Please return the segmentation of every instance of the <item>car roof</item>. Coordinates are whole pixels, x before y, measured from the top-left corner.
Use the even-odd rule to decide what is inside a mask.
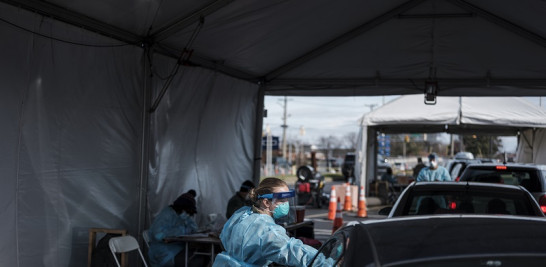
[[[420,191],[443,190],[465,190],[469,185],[474,189],[490,190],[501,191],[519,191],[523,190],[522,187],[513,185],[502,184],[488,183],[476,182],[467,181],[463,182],[414,182],[410,184],[411,190]]]
[[[469,152],[458,152],[457,154],[456,152],[455,159],[474,159],[474,157],[473,153]]]
[[[492,168],[498,166],[503,166],[519,168],[531,168],[544,170],[546,169],[546,165],[542,165],[527,163],[504,163],[506,164],[500,163],[483,163],[479,164],[472,164],[467,167],[480,168],[480,167],[485,168]]]
[[[351,233],[351,240],[358,240],[358,245],[350,247],[346,255],[346,261],[357,263],[368,262],[364,257],[374,254],[375,263],[383,264],[398,263],[410,260],[417,260],[425,258],[479,255],[487,254],[492,255],[502,255],[522,253],[535,253],[546,255],[544,248],[546,244],[546,220],[540,218],[512,216],[470,215],[457,214],[459,215],[414,216],[371,221],[365,221],[355,225]],[[365,253],[365,250],[371,250],[376,253]],[[354,247],[355,251],[351,251]]]

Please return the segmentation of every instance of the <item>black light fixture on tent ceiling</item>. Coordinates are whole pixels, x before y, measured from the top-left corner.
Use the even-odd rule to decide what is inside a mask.
[[[425,81],[424,96],[424,103],[427,105],[434,105],[436,104],[436,100],[438,88],[438,82],[436,78],[436,69],[432,67],[431,66],[429,78]]]

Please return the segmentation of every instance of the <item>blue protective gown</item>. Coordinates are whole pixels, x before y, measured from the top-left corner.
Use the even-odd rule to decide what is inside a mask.
[[[442,167],[443,166],[439,166],[434,170],[429,167],[422,168],[416,179],[417,182],[424,181],[450,181],[452,180],[450,175],[446,168]]]
[[[286,231],[282,226],[276,224],[271,216],[253,212],[251,207],[242,207],[232,215],[232,216],[226,223],[220,235],[220,238],[226,251],[221,253],[216,256],[213,267],[224,266],[267,266],[273,262],[284,265],[291,266],[307,266],[317,252],[317,250],[307,245],[303,244],[301,240],[287,236]],[[320,257],[313,266],[331,266],[333,261],[330,259],[325,260],[324,256],[320,253]]]
[[[149,256],[151,266],[174,266],[174,257],[185,248],[185,244],[180,242],[174,243],[164,243],[163,238],[171,236],[177,236],[189,234],[196,232],[198,227],[195,222],[187,213],[183,212],[179,215],[169,206],[162,210],[158,216],[156,217],[149,230],[150,239],[150,246],[148,254]]]

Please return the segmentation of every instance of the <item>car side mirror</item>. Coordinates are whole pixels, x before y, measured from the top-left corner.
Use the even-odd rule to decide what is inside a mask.
[[[380,215],[388,216],[390,213],[393,207],[385,207],[381,209],[378,212],[379,216]]]

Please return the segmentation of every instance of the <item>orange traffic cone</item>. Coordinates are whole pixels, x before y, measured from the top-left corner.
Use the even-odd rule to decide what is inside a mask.
[[[329,206],[328,215],[328,220],[334,220],[334,219],[336,215],[336,203],[337,201],[335,188],[336,187],[332,186],[331,190]]]
[[[332,234],[334,234],[336,230],[337,230],[341,227],[343,223],[343,219],[341,207],[340,199],[338,199],[336,215],[333,224]]]
[[[351,185],[348,183],[347,183],[345,195],[344,205],[343,210],[346,211],[351,211],[352,209],[351,189]]]
[[[358,207],[357,217],[367,217],[367,210],[366,203],[365,199],[364,186],[360,186],[359,198]]]

